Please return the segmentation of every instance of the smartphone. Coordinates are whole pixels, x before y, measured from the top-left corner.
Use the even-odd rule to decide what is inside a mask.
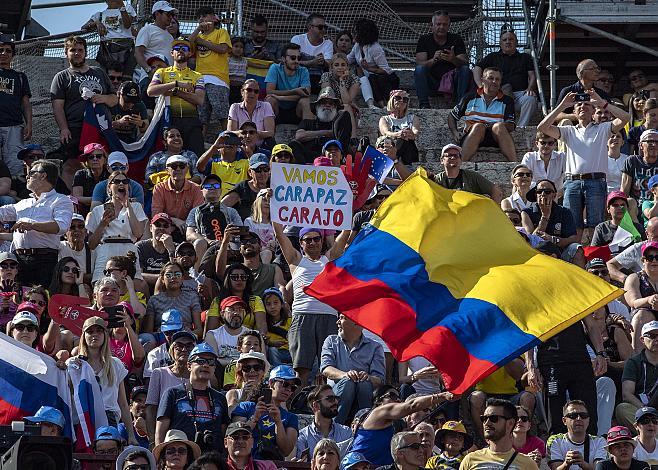
[[[267,387],[263,387],[261,390],[261,397],[262,397],[265,404],[271,404],[272,396],[272,392],[271,388]]]
[[[591,99],[590,95],[587,93],[577,93],[574,98],[574,101],[577,102],[589,102]]]
[[[105,203],[104,204],[104,210],[109,212],[110,211],[114,212],[114,203],[110,201],[109,201]]]
[[[104,307],[102,310],[108,314],[107,320],[108,324],[108,328],[115,328],[119,327],[124,326],[124,321],[120,320],[118,315],[124,312],[124,307],[120,305],[109,307]]]
[[[250,233],[250,231],[249,227],[245,226],[240,226],[239,231],[239,235],[241,238],[245,238],[249,237]]]

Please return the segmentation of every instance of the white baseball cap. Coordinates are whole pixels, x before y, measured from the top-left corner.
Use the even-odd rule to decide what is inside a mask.
[[[463,149],[459,146],[451,143],[446,145],[442,148],[441,154],[443,155],[447,150],[454,149],[458,150],[461,156],[462,150]]]
[[[176,13],[178,13],[177,9],[173,8],[169,2],[165,0],[159,0],[153,4],[152,10],[152,14],[154,14],[158,11],[163,11],[167,12],[172,11]]]
[[[126,155],[122,152],[118,151],[114,151],[109,154],[108,159],[108,166],[112,167],[111,166],[117,163],[119,163],[123,165],[128,165],[128,160]]]
[[[641,330],[641,335],[644,336],[649,332],[658,330],[658,321],[654,320],[643,325],[642,329]]]
[[[184,156],[180,155],[172,155],[167,158],[166,162],[166,166],[168,166],[173,163],[182,163],[188,166],[189,162]]]

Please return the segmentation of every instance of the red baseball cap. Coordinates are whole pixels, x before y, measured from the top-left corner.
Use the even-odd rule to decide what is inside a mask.
[[[648,249],[657,249],[658,251],[658,242],[654,241],[646,241],[642,246],[641,250],[641,254],[644,255],[645,251]]]
[[[159,220],[163,219],[170,223],[170,224],[174,224],[170,216],[166,213],[161,212],[161,213],[154,214],[151,220],[151,223],[155,223]]]
[[[237,296],[229,296],[221,301],[220,308],[220,310],[224,310],[224,309],[237,304],[241,304],[246,308],[248,307],[247,306],[243,299]]]
[[[627,197],[624,192],[620,191],[613,191],[608,194],[607,199],[606,205],[609,206],[613,200],[617,199],[621,199],[627,202]]]
[[[102,144],[96,143],[91,143],[86,145],[85,145],[83,149],[83,153],[78,157],[80,158],[84,158],[91,153],[96,150],[102,150],[105,155],[107,158],[107,152]]]

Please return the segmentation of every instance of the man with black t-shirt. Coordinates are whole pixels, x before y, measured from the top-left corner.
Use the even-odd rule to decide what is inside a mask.
[[[32,110],[30,102],[31,93],[29,84],[26,74],[11,69],[11,64],[15,51],[15,45],[11,36],[0,33],[0,157],[10,170],[12,176],[16,176],[22,174],[22,163],[16,158],[24,140],[30,140],[32,132]]]
[[[223,451],[223,438],[226,427],[230,422],[227,403],[223,394],[209,386],[209,380],[214,375],[218,358],[213,348],[206,343],[199,343],[190,353],[188,360],[188,368],[190,372],[190,379],[188,383],[169,388],[160,402],[157,415],[155,443],[159,444],[163,442],[168,429],[177,429],[185,432],[188,439],[197,443],[205,453],[212,450]]]
[[[537,346],[536,364],[534,350],[531,350],[525,354],[529,382],[533,387],[544,390],[545,409],[551,416],[551,434],[564,432],[565,426],[562,419],[563,405],[566,401],[567,392],[571,400],[582,400],[590,414],[589,428],[591,434],[597,435],[597,393],[594,378],[604,374],[608,368],[599,324],[590,314],[581,321],[577,322],[546,341]],[[587,351],[587,337],[595,352],[594,366]]]
[[[454,70],[454,88],[458,102],[466,94],[472,82],[471,72],[468,66],[468,59],[464,42],[457,34],[449,33],[450,23],[449,14],[445,11],[435,11],[432,16],[430,28],[432,32],[421,36],[417,44],[416,53],[415,84],[419,100],[420,108],[429,108],[429,95],[437,89],[444,75]]]
[[[143,277],[151,289],[153,289],[158,279],[162,267],[171,260],[173,260],[175,253],[175,244],[171,234],[174,230],[174,225],[170,216],[165,213],[157,213],[152,217],[150,225],[151,238],[137,242],[138,255]]]

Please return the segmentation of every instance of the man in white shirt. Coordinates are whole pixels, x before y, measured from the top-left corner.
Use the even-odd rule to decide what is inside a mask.
[[[220,307],[221,315],[224,321],[223,325],[207,332],[204,341],[212,347],[217,353],[219,362],[224,366],[238,359],[240,352],[237,348],[237,337],[248,329],[242,325],[248,307],[240,297],[234,296],[230,296],[222,300]]]
[[[105,70],[111,62],[122,64],[124,76],[129,76],[135,68],[134,45],[132,27],[137,15],[130,2],[124,3],[124,0],[106,0],[107,8],[92,15],[89,21],[82,26],[81,30],[96,30],[101,38],[99,54],[96,59]]]
[[[321,14],[313,13],[308,16],[306,23],[308,32],[302,34],[296,35],[291,38],[292,43],[300,45],[301,49],[301,60],[300,65],[307,67],[309,71],[311,83],[311,92],[316,95],[320,90],[320,78],[323,72],[327,70],[329,62],[333,55],[333,44],[331,40],[324,37],[327,31],[327,25],[325,19]]]
[[[135,50],[134,54],[138,65],[148,74],[152,71],[153,67],[149,66],[147,62],[151,57],[160,55],[165,57],[171,65],[173,58],[171,54],[172,48],[173,36],[167,31],[167,27],[171,24],[172,19],[177,15],[178,10],[172,7],[168,1],[164,0],[160,0],[153,3],[152,12],[154,22],[146,25],[140,30],[135,41]],[[142,77],[135,80],[139,82]]]
[[[634,451],[633,458],[646,462],[653,467],[658,464],[658,440],[656,437],[658,430],[658,410],[652,407],[646,406],[637,410],[635,414],[635,427],[639,435],[634,438],[637,443]]]
[[[563,194],[563,189],[565,165],[565,154],[556,150],[557,140],[541,132],[537,132],[535,140],[536,151],[527,152],[522,159],[521,164],[526,166],[533,172],[533,184],[543,179],[547,179],[551,181],[555,184],[558,195]]]
[[[10,205],[0,206],[0,221],[4,222],[17,221],[13,227],[13,244],[14,252],[19,262],[19,277],[22,285],[37,285],[48,286],[52,279],[52,273],[57,262],[60,238],[70,227],[73,211],[73,204],[67,196],[57,193],[54,189],[59,173],[57,165],[47,160],[36,160],[27,174],[27,189],[33,192],[31,197]]]
[[[587,226],[587,239],[591,238],[592,229],[605,219],[605,205],[607,193],[606,175],[607,171],[607,141],[611,133],[618,132],[631,119],[627,112],[602,99],[596,91],[590,90],[583,93],[568,93],[556,107],[539,124],[537,130],[551,137],[562,140],[566,147],[566,156],[564,194],[564,206],[570,209],[577,225],[579,239]],[[572,106],[578,119],[578,125],[553,126],[559,114]],[[611,122],[595,123],[592,118],[595,107],[607,109],[615,119]],[[582,217],[586,208],[587,220]]]

